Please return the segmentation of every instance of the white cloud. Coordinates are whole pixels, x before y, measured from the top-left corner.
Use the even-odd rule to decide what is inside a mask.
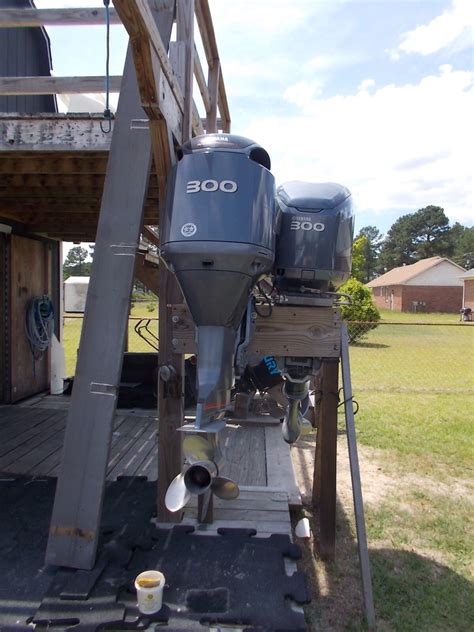
[[[311,0],[300,0],[296,2],[290,0],[245,0],[211,0],[210,6],[214,24],[219,24],[219,31],[223,31],[230,27],[236,31],[240,31],[245,34],[250,34],[256,38],[256,45],[260,39],[269,35],[273,35],[299,27],[308,17],[308,9],[313,8],[315,3]]]
[[[452,6],[427,24],[420,26],[402,35],[399,47],[395,50],[390,52],[392,59],[399,59],[401,53],[417,53],[423,55],[427,55],[437,52],[450,46],[454,46],[459,49],[466,48],[473,45],[474,13],[474,0],[453,0]]]
[[[375,80],[371,79],[366,79],[361,82],[357,88],[358,91],[368,91],[369,89],[370,88],[375,86]]]
[[[322,90],[322,82],[318,80],[312,80],[310,81],[301,81],[288,87],[284,93],[284,99],[300,107],[304,107],[311,104],[315,96],[319,95]]]
[[[407,211],[431,204],[441,205],[452,219],[471,223],[474,218],[472,160],[474,141],[472,114],[474,103],[473,73],[453,70],[445,65],[438,73],[425,77],[418,84],[388,85],[372,92],[360,91],[353,95],[310,99],[301,88],[300,112],[292,117],[257,118],[243,133],[259,141],[270,153],[277,182],[294,179],[314,181],[334,181],[343,183],[351,189],[361,208],[377,210],[404,207]]]

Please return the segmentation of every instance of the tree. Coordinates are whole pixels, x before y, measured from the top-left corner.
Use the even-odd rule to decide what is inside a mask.
[[[90,276],[91,263],[86,261],[88,257],[88,251],[80,246],[74,246],[68,253],[63,265],[63,276],[65,280],[71,276],[77,275],[78,276]]]
[[[363,235],[356,238],[353,243],[352,252],[352,263],[351,276],[355,278],[360,282],[364,282],[365,277],[366,259],[369,244],[366,236]]]
[[[448,218],[441,207],[430,205],[413,213],[402,216],[393,224],[382,247],[379,260],[379,271],[383,272],[405,264],[411,264],[422,259],[435,256],[450,256],[454,250],[454,246],[451,236]]]
[[[378,258],[383,238],[381,232],[374,226],[366,226],[361,229],[356,237],[356,241],[361,238],[365,238],[365,242],[363,242],[362,257],[363,259],[359,275],[353,275],[361,281],[367,283],[375,277],[376,273]]]
[[[456,222],[451,229],[451,236],[454,246],[454,251],[452,257],[451,257],[454,262],[468,269],[474,268],[474,227],[467,227]]]
[[[377,328],[377,323],[380,319],[380,314],[374,303],[371,290],[355,278],[351,278],[339,288],[339,292],[347,294],[351,297],[351,304],[341,306],[341,313],[344,320],[349,322],[348,327],[349,341],[352,343],[359,341],[372,329]]]

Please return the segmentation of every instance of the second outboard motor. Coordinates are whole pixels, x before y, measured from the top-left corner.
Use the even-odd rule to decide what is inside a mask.
[[[275,264],[275,287],[286,304],[310,305],[315,307],[332,305],[334,296],[333,290],[349,278],[351,272],[353,229],[354,222],[350,192],[342,185],[331,183],[318,184],[299,182],[287,182],[277,189],[277,204],[282,214]],[[289,403],[282,427],[283,438],[289,443],[293,443],[298,439],[304,423],[303,414],[309,403],[310,378],[319,370],[320,362],[319,358],[284,358],[278,359],[281,371],[285,380],[284,393]]]
[[[225,134],[210,134],[194,138],[183,145],[168,182],[165,220],[162,227],[162,256],[171,270],[175,273],[197,329],[197,379],[198,385],[196,423],[198,428],[223,412],[229,401],[233,377],[233,361],[237,331],[243,316],[251,290],[258,278],[273,268],[276,233],[275,192],[274,178],[270,171],[270,158],[264,149],[247,138]]]
[[[278,240],[275,266],[276,286],[281,291],[297,292],[304,288],[316,290],[323,292],[335,289],[349,278],[351,270],[353,230],[354,221],[350,191],[342,185],[331,183],[318,184],[293,181],[281,185],[277,191],[277,203],[282,212],[282,221]]]

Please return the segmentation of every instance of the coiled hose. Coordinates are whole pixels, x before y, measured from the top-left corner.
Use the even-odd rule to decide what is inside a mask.
[[[25,323],[26,329],[26,335],[28,339],[32,353],[33,359],[33,371],[35,374],[35,362],[40,359],[50,345],[53,333],[54,321],[54,314],[53,305],[50,299],[46,294],[41,297],[33,298],[28,305],[26,313],[26,319]]]

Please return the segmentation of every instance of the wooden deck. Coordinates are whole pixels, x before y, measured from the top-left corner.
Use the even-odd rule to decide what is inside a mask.
[[[251,422],[241,425],[229,424],[223,433],[223,447],[225,454],[225,464],[221,474],[236,481],[242,490],[239,498],[234,501],[215,500],[215,522],[211,525],[196,525],[197,503],[192,501],[186,509],[184,524],[194,524],[201,533],[215,533],[219,527],[255,528],[261,537],[274,533],[291,533],[289,507],[301,506],[301,498],[295,480],[289,447],[282,441],[280,423],[262,423]],[[22,405],[0,406],[0,476],[58,476],[69,402],[69,397],[34,397]],[[117,411],[107,472],[107,480],[115,480],[121,476],[145,476],[151,481],[157,479],[157,447],[156,440],[157,418],[153,411],[134,409]]]

